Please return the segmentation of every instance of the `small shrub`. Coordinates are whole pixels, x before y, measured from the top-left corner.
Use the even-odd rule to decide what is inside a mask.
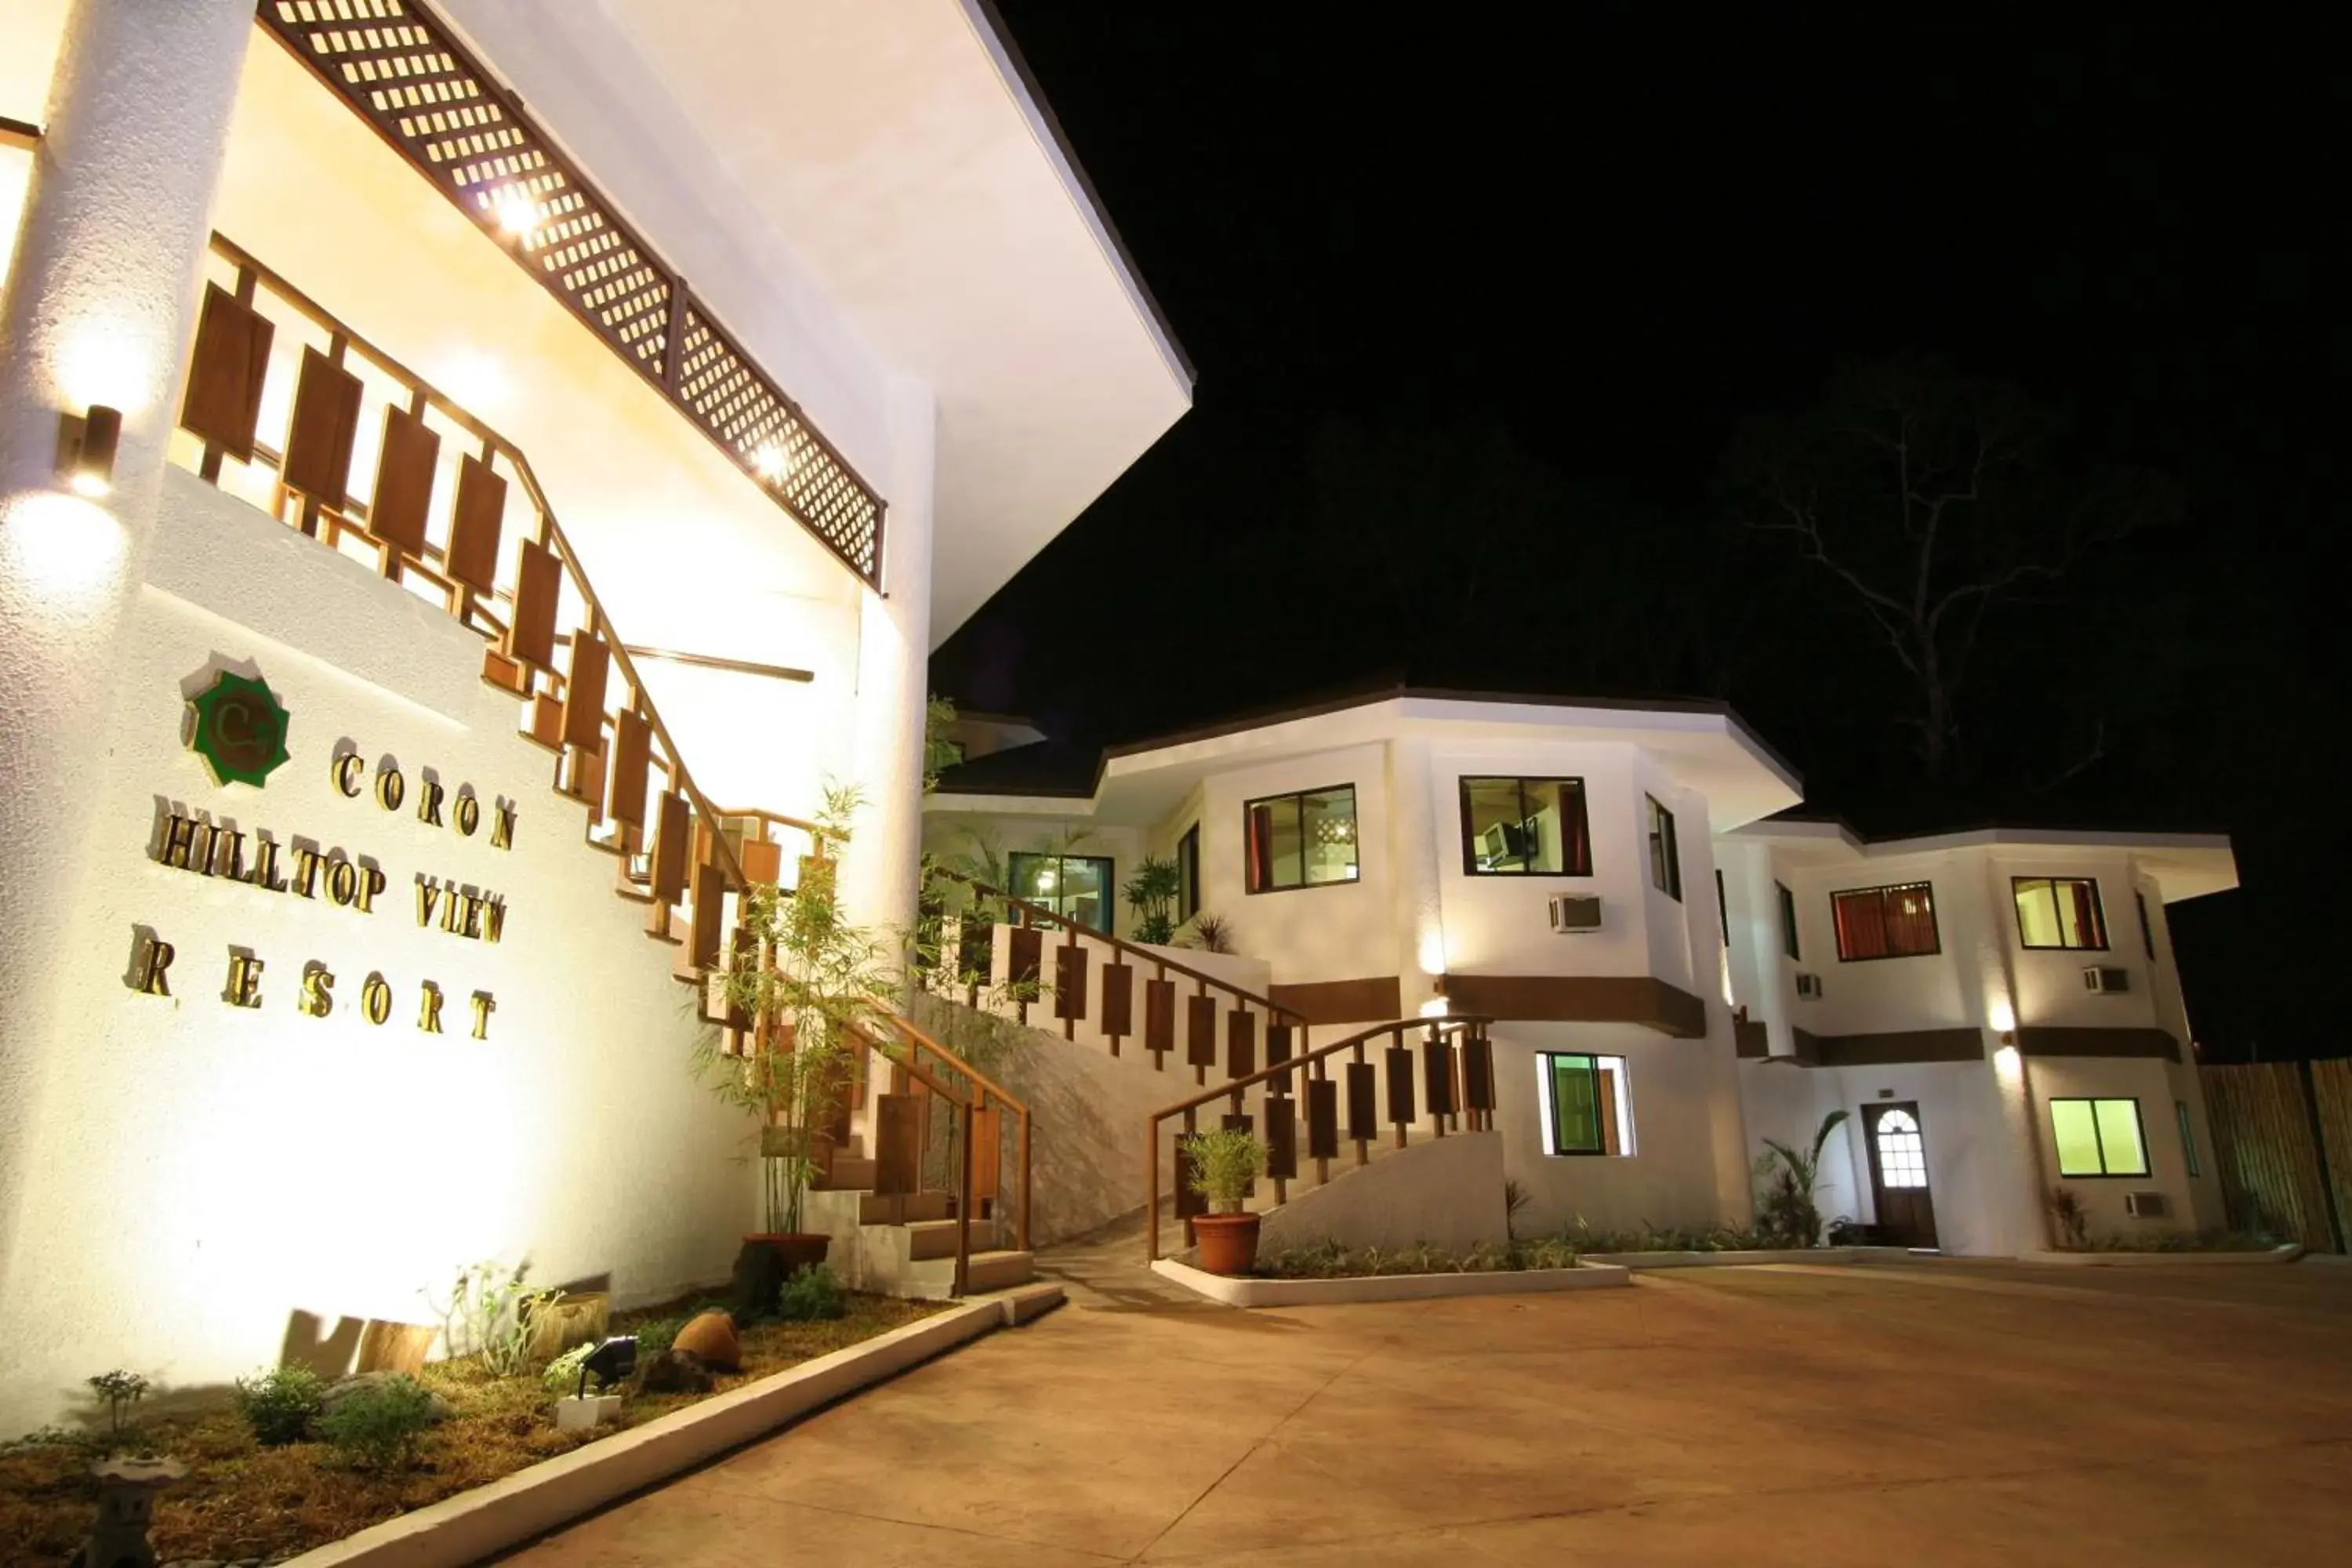
[[[1223,1129],[1187,1136],[1182,1142],[1192,1163],[1191,1189],[1209,1200],[1212,1209],[1222,1213],[1241,1213],[1253,1183],[1266,1171],[1266,1145],[1250,1132],[1237,1129]]]
[[[324,1383],[310,1368],[296,1365],[263,1371],[253,1377],[235,1380],[236,1409],[262,1446],[274,1447],[309,1440],[323,1409]]]
[[[582,1364],[598,1347],[600,1342],[592,1340],[574,1346],[559,1355],[548,1363],[541,1374],[544,1386],[553,1394],[561,1397],[577,1394],[582,1382]],[[670,1331],[673,1338],[677,1330],[674,1326]]]
[[[373,1470],[407,1469],[415,1463],[417,1439],[433,1422],[431,1393],[413,1378],[403,1373],[350,1394],[319,1424],[323,1436],[355,1463]]]
[[[784,1321],[809,1321],[839,1320],[846,1315],[847,1306],[845,1292],[828,1264],[820,1263],[797,1270],[784,1285],[780,1299],[780,1315]]]
[[[1229,954],[1235,951],[1233,928],[1229,920],[1212,912],[1202,911],[1196,915],[1192,923],[1192,945],[1206,953]]]
[[[2045,1200],[2047,1211],[2057,1233],[2058,1247],[2063,1250],[2082,1250],[2086,1245],[2087,1214],[2077,1194],[2063,1185],[2052,1188]]]
[[[150,1387],[149,1381],[142,1375],[117,1369],[87,1378],[88,1384],[105,1404],[108,1412],[110,1436],[121,1436],[127,1425],[126,1413],[134,1407]]]
[[[640,1325],[634,1330],[638,1344],[638,1357],[642,1363],[668,1351],[688,1321],[687,1317],[679,1316],[652,1321]]]

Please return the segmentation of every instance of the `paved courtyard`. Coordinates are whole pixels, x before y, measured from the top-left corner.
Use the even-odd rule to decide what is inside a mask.
[[[1114,1258],[1066,1260],[1074,1304],[1026,1328],[991,1338],[512,1556],[530,1568],[702,1563],[732,1564],[1445,1563],[2315,1563],[2340,1560],[2352,1532],[2352,1267],[2063,1271],[2014,1265],[1936,1263],[1654,1273],[1629,1289],[1559,1296],[1246,1313],[1181,1302]]]

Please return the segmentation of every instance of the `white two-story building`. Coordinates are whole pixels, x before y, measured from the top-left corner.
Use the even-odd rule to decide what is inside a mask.
[[[1111,751],[1092,766],[1045,742],[988,751],[949,771],[929,803],[925,847],[938,858],[993,863],[1036,911],[1131,939],[1139,918],[1120,894],[1146,857],[1176,863],[1180,933],[1213,915],[1230,932],[1232,1005],[1297,1019],[1318,1040],[1388,1020],[1447,1013],[1489,1016],[1504,1172],[1528,1198],[1519,1228],[1709,1227],[1750,1217],[1750,1167],[1767,1137],[1802,1146],[1829,1110],[1852,1113],[1823,1157],[1822,1209],[1895,1243],[2003,1255],[2047,1247],[2041,1195],[2062,1183],[2082,1196],[2095,1229],[2222,1223],[2163,906],[2234,885],[2230,847],[2216,837],[1991,832],[1868,845],[1837,826],[1789,819],[1802,795],[1794,772],[1721,706],[1606,704],[1393,689]],[[1248,1053],[1200,1065],[1198,1083],[1257,1064]]]

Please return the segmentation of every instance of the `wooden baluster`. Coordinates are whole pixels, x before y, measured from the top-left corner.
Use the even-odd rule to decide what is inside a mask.
[[[1182,1112],[1182,1129],[1176,1138],[1173,1168],[1176,1188],[1174,1196],[1176,1215],[1182,1221],[1182,1246],[1194,1246],[1197,1228],[1192,1224],[1192,1216],[1206,1211],[1206,1200],[1193,1189],[1191,1178],[1192,1162],[1184,1142],[1197,1131],[1196,1109],[1188,1105]]]
[[[1196,1086],[1205,1086],[1206,1070],[1219,1060],[1217,1035],[1218,1006],[1216,998],[1208,994],[1205,983],[1200,983],[1197,994],[1187,999],[1187,1062],[1195,1068]]]
[[[1314,1059],[1306,1089],[1308,1129],[1308,1152],[1315,1162],[1318,1184],[1329,1181],[1329,1160],[1338,1153],[1338,1085],[1327,1076],[1324,1058]]]
[[[1164,1070],[1166,1058],[1175,1044],[1175,1001],[1173,982],[1167,980],[1163,966],[1159,976],[1146,983],[1145,1044],[1153,1058],[1155,1070]]]
[[[1442,1138],[1447,1134],[1449,1116],[1454,1107],[1452,1061],[1452,1047],[1444,1030],[1433,1024],[1423,1037],[1422,1049],[1423,1085],[1434,1136]]]
[[[1017,1021],[1026,1025],[1031,995],[1034,994],[1042,974],[1042,932],[1029,923],[1026,910],[1017,910],[1018,923],[1009,931],[1009,983],[1014,990]]]
[[[1122,956],[1115,948],[1111,955],[1114,961],[1105,966],[1102,972],[1103,1003],[1103,1029],[1108,1037],[1110,1054],[1115,1057],[1120,1055],[1121,1037],[1132,1032],[1134,969],[1118,960]]]
[[[1025,1108],[1021,1110],[1018,1132],[1018,1151],[1020,1183],[1020,1197],[1018,1249],[1024,1252],[1031,1250],[1031,1209],[1032,1189],[1031,1144],[1031,1118]],[[1155,1249],[1157,1222],[1154,1211]]]
[[[1392,1043],[1385,1052],[1385,1085],[1388,1118],[1393,1126],[1396,1146],[1401,1149],[1408,1146],[1410,1123],[1415,1119],[1415,1101],[1412,1053],[1404,1044],[1404,1028],[1400,1025],[1391,1032]]]
[[[1088,1011],[1088,950],[1079,945],[1076,925],[1067,928],[1068,939],[1056,953],[1057,972],[1054,1012],[1064,1020],[1066,1040],[1074,1040],[1076,1022]]]
[[[1355,1143],[1356,1163],[1360,1167],[1369,1162],[1369,1142],[1377,1135],[1376,1078],[1374,1067],[1367,1060],[1366,1044],[1360,1040],[1353,1047],[1353,1059],[1346,1068],[1346,1090],[1349,1111],[1349,1138]]]

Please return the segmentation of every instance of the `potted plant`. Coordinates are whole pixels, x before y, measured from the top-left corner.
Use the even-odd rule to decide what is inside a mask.
[[[847,920],[839,894],[839,872],[861,794],[853,786],[828,785],[817,824],[815,853],[801,860],[799,887],[753,886],[743,893],[741,923],[751,933],[759,961],[730,967],[724,982],[728,1003],[759,1021],[748,1056],[729,1056],[708,1039],[697,1056],[698,1073],[721,1100],[758,1116],[764,1230],[746,1236],[737,1271],[746,1306],[756,1312],[772,1312],[782,1286],[794,1272],[824,1261],[831,1237],[803,1229],[806,1192],[831,1152],[831,1130],[849,1084],[853,1030],[868,1014],[888,1008],[895,991],[887,942]]]
[[[1251,1132],[1236,1129],[1224,1129],[1186,1137],[1182,1143],[1190,1163],[1189,1186],[1210,1203],[1211,1213],[1192,1217],[1202,1268],[1222,1275],[1245,1275],[1255,1264],[1261,1216],[1244,1208],[1252,1185],[1266,1168],[1266,1145]]]
[[[1816,1199],[1822,1153],[1832,1133],[1848,1119],[1848,1112],[1841,1108],[1823,1116],[1809,1151],[1800,1151],[1773,1139],[1763,1140],[1768,1152],[1759,1161],[1759,1168],[1765,1180],[1759,1202],[1758,1226],[1773,1234],[1785,1247],[1810,1248],[1820,1245],[1822,1222]]]

